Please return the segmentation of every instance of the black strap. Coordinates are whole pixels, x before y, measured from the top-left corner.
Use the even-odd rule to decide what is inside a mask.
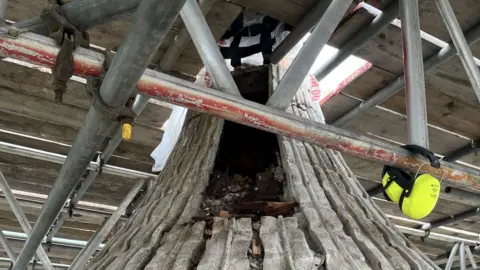
[[[390,177],[389,180],[395,181],[403,190],[410,189],[413,185],[412,176],[407,172],[403,170],[396,168],[392,167],[388,167],[387,171]],[[384,187],[387,188],[388,186]]]
[[[231,66],[236,67],[241,65],[241,59],[255,54],[261,52],[264,60],[264,64],[270,64],[270,57],[275,39],[272,39],[271,34],[278,25],[279,21],[267,16],[264,17],[261,24],[255,24],[245,27],[243,23],[243,16],[239,16],[222,38],[223,39],[227,39],[233,37],[232,44],[228,47],[221,47],[221,53],[225,59],[231,59]],[[242,37],[247,37],[256,36],[260,34],[260,44],[258,44],[246,47],[239,47]]]
[[[231,57],[231,63],[232,67],[237,67],[241,65],[241,58],[244,58],[238,53],[234,53]],[[238,51],[240,42],[241,42],[242,36],[240,35],[238,35],[234,37],[232,42],[230,46],[230,48],[235,49]]]
[[[400,211],[404,212],[403,211],[402,208],[404,199],[406,196],[407,198],[410,193],[409,191],[407,195],[407,190],[404,190],[401,195],[400,197],[399,204]]]
[[[271,34],[275,29],[278,25],[279,21],[274,19],[267,16],[265,16],[262,22],[262,30],[260,39],[260,43],[262,48],[262,55],[264,60],[264,64],[270,64],[270,57],[272,52],[272,48],[276,40],[271,38]]]
[[[440,163],[439,158],[435,156],[433,152],[432,152],[428,149],[421,146],[415,145],[405,145],[401,147],[415,154],[419,154],[423,156],[429,160],[430,161],[430,165],[434,168],[440,168]]]
[[[388,178],[387,182],[383,188],[383,192],[384,196],[387,200],[392,201],[391,199],[386,192],[386,189],[394,182],[398,184],[403,190],[402,194],[401,195],[400,200],[403,201],[403,197],[407,196],[408,197],[413,186],[415,179],[412,179],[412,176],[407,172],[403,170],[394,167],[388,166],[384,166],[383,173],[382,172],[383,177],[387,172],[389,174],[389,178]]]

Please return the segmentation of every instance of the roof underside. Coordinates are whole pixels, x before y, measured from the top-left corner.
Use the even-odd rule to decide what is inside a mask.
[[[4,61],[0,64],[0,141],[66,155],[78,131],[82,125],[90,103],[84,92],[84,83],[80,80],[70,82],[62,104],[56,104],[51,86],[51,75],[44,69],[27,67]],[[458,57],[454,57],[426,75],[430,147],[436,153],[444,155],[469,143],[470,139],[480,139],[480,106]],[[359,103],[358,99],[366,99],[403,73],[401,35],[399,27],[389,25],[380,35],[368,42],[357,52],[357,56],[371,62],[373,66],[322,106],[327,123],[341,116]],[[162,127],[171,112],[169,105],[158,102],[150,102],[136,123],[132,140],[121,144],[108,164],[149,173],[153,162],[149,155],[160,141],[163,133]],[[311,0],[218,0],[206,16],[215,38],[219,39],[244,7],[266,14],[294,26],[317,1]],[[346,129],[368,136],[397,142],[403,144],[407,143],[407,134],[404,95],[402,91],[347,126]],[[60,165],[28,158],[2,153],[0,157],[0,168],[13,190],[47,195],[60,169]],[[134,179],[103,174],[90,188],[83,198],[85,202],[115,206],[119,204],[135,183]],[[112,208],[81,205],[86,211],[79,211],[60,229],[58,237],[87,241],[110,212]],[[119,20],[95,28],[89,31],[92,44],[114,50],[118,48],[131,17],[126,15]],[[374,19],[365,9],[352,9],[334,35],[330,43],[337,47],[342,45],[355,33]],[[432,215],[421,221],[426,222],[468,210],[480,204],[480,199],[474,200],[443,193]],[[447,42],[450,38],[438,14],[433,0],[423,0],[420,5],[422,30]],[[480,23],[480,4],[475,0],[458,0],[450,2],[464,31]],[[367,190],[379,182],[382,166],[351,157],[344,157]],[[9,2],[6,18],[13,21],[18,21],[38,15],[45,6],[45,0],[18,0]],[[203,65],[191,41],[173,68],[173,74],[195,76]],[[466,230],[471,233],[457,232],[443,228],[432,231],[478,241],[480,232],[480,217],[476,216],[448,225],[456,229]],[[435,260],[445,260],[453,244],[430,239],[422,243],[419,237],[411,237],[413,241],[419,244],[420,248]],[[17,194],[30,221],[36,221],[45,197],[28,194]],[[9,231],[23,232],[3,196],[0,200],[0,229]],[[80,249],[54,247],[49,254],[53,263],[71,263]],[[152,64],[156,65],[173,41],[182,24],[179,18],[162,44]],[[387,215],[403,217],[397,206],[379,198],[377,202]],[[440,48],[424,40],[423,47],[424,57],[429,56]],[[464,162],[480,167],[480,160],[476,154],[472,154],[463,158]],[[393,223],[415,228],[418,223],[403,219],[394,218]],[[386,7],[390,1],[373,1],[379,9]],[[24,242],[16,240],[13,245],[15,251],[19,252]],[[480,43],[471,46],[474,55],[480,55]],[[7,257],[4,251],[0,249],[0,257]]]

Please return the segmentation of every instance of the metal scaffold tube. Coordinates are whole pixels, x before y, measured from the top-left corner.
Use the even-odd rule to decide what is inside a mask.
[[[349,57],[356,53],[365,43],[376,36],[394,20],[399,14],[399,5],[398,1],[395,1],[389,5],[381,14],[374,18],[370,24],[364,27],[356,34],[351,38],[336,52],[332,58],[324,63],[315,71],[314,75],[319,81],[327,75],[342,63]]]
[[[405,84],[404,76],[403,75],[382,89],[379,90],[373,95],[339,118],[332,122],[331,124],[337,127],[344,127],[350,122],[358,118],[370,109],[384,102],[404,88]],[[435,54],[424,60],[424,70],[427,71],[431,70],[455,56],[457,52],[453,45],[448,45],[440,50]],[[466,33],[467,43],[472,44],[480,38],[480,25],[477,25]]]
[[[427,121],[426,96],[423,61],[422,45],[419,13],[418,0],[402,0],[400,3],[400,13],[402,29],[402,35],[403,53],[405,89],[407,113],[408,139],[409,144],[417,145],[429,148],[428,126]]]
[[[461,270],[465,270],[468,268],[466,268],[465,251],[465,243],[463,242],[460,243],[459,255],[460,259],[459,260],[460,264],[460,268]]]
[[[17,145],[3,142],[0,142],[0,152],[23,156],[29,158],[31,158],[50,162],[58,164],[64,164],[67,157],[64,155],[49,152],[32,148]],[[102,170],[103,173],[134,179],[141,178],[146,178],[151,177],[156,175],[148,173],[110,165],[103,165]],[[92,171],[96,171],[100,170],[100,163],[91,161],[87,168],[87,169]]]
[[[286,72],[268,101],[266,105],[278,108],[283,110],[287,108],[298,89],[308,74],[316,59],[322,49],[328,41],[337,26],[343,17],[352,2],[351,0],[333,0],[329,5],[325,12],[312,32],[312,33],[299,52]]]
[[[190,36],[186,28],[182,28],[177,35],[174,41],[162,58],[159,64],[159,70],[163,72],[169,72],[173,67],[181,53],[190,40]],[[70,205],[75,206],[79,202],[91,185],[99,175],[99,170],[91,170],[88,175],[77,192],[71,195]],[[100,160],[106,163],[123,140],[122,132],[122,128],[119,127],[104,150],[100,153]],[[140,115],[149,102],[150,97],[140,94],[138,94],[131,110],[137,115]],[[51,229],[47,236],[47,241],[52,239],[68,217],[68,213],[62,212]],[[217,0],[200,0],[198,5],[203,14],[206,14]]]
[[[325,1],[319,1],[312,10],[308,12],[296,26],[288,35],[275,49],[272,53],[270,58],[271,64],[278,64],[303,37],[313,28],[315,27],[319,20],[324,14],[332,0],[327,0]]]
[[[424,230],[430,230],[434,228],[436,228],[461,220],[480,214],[480,207],[476,207],[461,213],[453,215],[438,219],[429,223],[425,223],[425,224],[419,226],[418,228]]]
[[[10,206],[22,229],[27,235],[31,235],[32,229],[29,221],[15,197],[11,190],[9,185],[2,172],[0,172],[0,188]],[[54,269],[49,259],[47,254],[43,248],[43,247],[39,246],[34,249],[32,253],[27,259],[27,264],[31,260],[35,253],[46,269],[54,270]]]
[[[152,0],[144,0],[140,3],[125,37],[104,78],[99,91],[99,97],[106,106],[113,108],[123,108],[136,89],[139,80],[176,18],[185,1],[171,0],[156,1]],[[40,244],[63,207],[70,194],[78,183],[82,175],[107,136],[111,135],[112,131],[118,127],[119,123],[113,120],[102,110],[91,107],[86,117],[85,123],[81,129],[74,142],[44,205],[30,236],[21,252],[13,270],[24,270],[35,250]],[[76,50],[74,56],[82,50]]]
[[[480,72],[474,60],[472,53],[464,36],[457,20],[454,12],[448,0],[435,0],[436,3],[447,29],[458,52],[459,56],[467,74],[470,81],[473,89],[476,94],[478,100],[480,101]]]
[[[131,0],[127,1],[121,0],[80,0],[78,1],[71,1],[60,7],[61,12],[70,23],[75,26],[81,31],[85,31],[97,25],[100,25],[112,20],[121,15],[133,12],[138,6],[142,0]],[[46,28],[45,23],[39,16],[17,22],[13,26],[19,29],[24,29],[36,32],[45,35],[49,35],[49,30]]]
[[[137,182],[121,203],[116,210],[103,225],[100,229],[95,232],[95,233],[88,242],[88,243],[77,256],[72,264],[70,268],[71,270],[82,269],[87,263],[91,257],[101,244],[117,222],[138,193],[145,183],[145,179]]]
[[[477,264],[470,248],[467,244],[465,247],[466,254],[468,257],[472,267],[472,269],[477,269]]]
[[[361,158],[406,169],[414,172],[429,173],[443,179],[444,183],[454,186],[467,188],[480,193],[480,171],[458,164],[443,162],[440,169],[435,169],[426,164],[424,159],[412,155],[407,151],[397,146],[377,140],[358,135],[341,129],[302,118],[281,111],[277,109],[246,100],[230,94],[212,90],[178,78],[151,70],[147,70],[137,85],[138,91],[153,98],[171,103],[197,111],[206,113],[244,125],[319,145]],[[14,40],[3,34],[0,28],[0,55],[20,59],[51,68],[59,48],[50,39],[31,33],[23,33]],[[92,51],[79,48],[74,55],[74,74],[80,76],[99,76],[103,71],[103,55]]]
[[[214,38],[210,30],[203,14],[200,8],[195,0],[187,0],[180,14],[189,33],[192,40],[195,45],[200,56],[208,72],[210,72],[214,85],[220,90],[237,95],[241,95],[236,85]]]
[[[8,0],[0,0],[0,25],[4,25],[6,17],[5,17],[7,6],[8,8]]]
[[[12,262],[15,263],[16,259],[16,256],[6,237],[3,232],[3,231],[0,230],[0,243],[3,248]]]
[[[460,244],[456,242],[452,249],[450,253],[449,257],[446,264],[445,270],[450,270],[452,266],[455,259],[456,254],[458,250]]]

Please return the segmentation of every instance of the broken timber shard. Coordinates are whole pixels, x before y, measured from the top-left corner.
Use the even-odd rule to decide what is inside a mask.
[[[202,219],[196,218],[200,212],[205,212],[204,203],[208,195],[206,191],[213,181],[221,181],[213,177],[217,154],[221,149],[222,132],[224,120],[211,116],[189,111],[180,139],[164,169],[157,179],[151,181],[143,201],[130,219],[84,269],[194,269],[315,269],[439,269],[435,264],[419,251],[400,233],[394,227],[366,193],[344,161],[340,153],[301,141],[281,136],[277,137],[282,166],[285,173],[282,200],[298,203],[292,216],[260,216],[255,213],[231,213],[226,217],[206,216]],[[318,121],[323,121],[310,103],[308,90],[304,86],[297,94],[288,112]],[[244,180],[250,186],[261,180]],[[239,194],[238,182],[232,181],[236,185],[235,190]],[[232,186],[225,186],[226,190],[233,191]],[[260,246],[261,254],[257,254]]]

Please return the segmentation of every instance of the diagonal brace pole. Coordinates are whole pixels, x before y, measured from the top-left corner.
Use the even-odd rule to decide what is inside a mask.
[[[422,50],[422,42],[420,34],[420,24],[418,0],[402,0],[400,3],[400,11],[402,35],[405,88],[407,112],[408,140],[410,144],[417,145],[429,148],[426,100],[426,96]]]
[[[452,39],[454,45],[457,50],[462,63],[470,81],[473,89],[480,103],[480,71],[475,63],[474,58],[466,40],[463,34],[459,24],[456,18],[453,10],[448,0],[435,0],[441,16]]]
[[[74,270],[83,269],[91,257],[108,234],[121,217],[127,208],[140,190],[145,184],[145,180],[143,179],[136,183],[128,194],[115,211],[104,224],[100,229],[96,231],[87,244],[77,256],[72,264],[69,269]]]
[[[331,124],[337,127],[344,127],[350,122],[358,118],[364,114],[370,109],[384,102],[397,93],[404,89],[405,85],[405,73],[385,87],[379,90],[373,95],[356,106],[351,110],[336,120]],[[453,45],[449,45],[439,50],[436,54],[434,54],[426,58],[424,62],[424,67],[425,71],[429,71],[450,59],[456,55],[457,51]],[[466,32],[466,39],[469,44],[476,42],[480,37],[480,25],[478,25]]]
[[[1,245],[4,249],[7,254],[7,255],[14,264],[17,258],[5,235],[4,235],[3,231],[0,230],[0,243]]]
[[[314,29],[311,35],[305,43],[295,58],[279,83],[272,95],[267,102],[267,105],[284,110],[288,107],[292,99],[305,79],[319,54],[330,38],[335,29],[343,17],[352,2],[351,0],[334,0],[330,1],[324,1],[329,5],[325,12]]]
[[[125,37],[104,78],[99,90],[99,97],[103,103],[112,108],[120,108],[125,107],[137,88],[137,83],[175,20],[185,1],[181,0],[142,0]],[[119,125],[119,121],[112,121],[108,113],[95,107],[91,107],[87,115],[85,123],[76,138],[63,165],[34,227],[14,266],[14,270],[24,270],[34,252],[38,247],[62,209],[64,204],[80,180],[81,176],[96,153],[100,148],[103,142]]]
[[[32,228],[29,221],[15,197],[10,188],[7,181],[2,173],[0,171],[0,187],[5,197],[25,234],[30,235],[32,230]],[[45,269],[49,269],[53,270],[54,269],[49,259],[47,254],[41,245],[36,251],[36,254],[42,263]],[[33,255],[28,258],[27,263],[32,259]]]

